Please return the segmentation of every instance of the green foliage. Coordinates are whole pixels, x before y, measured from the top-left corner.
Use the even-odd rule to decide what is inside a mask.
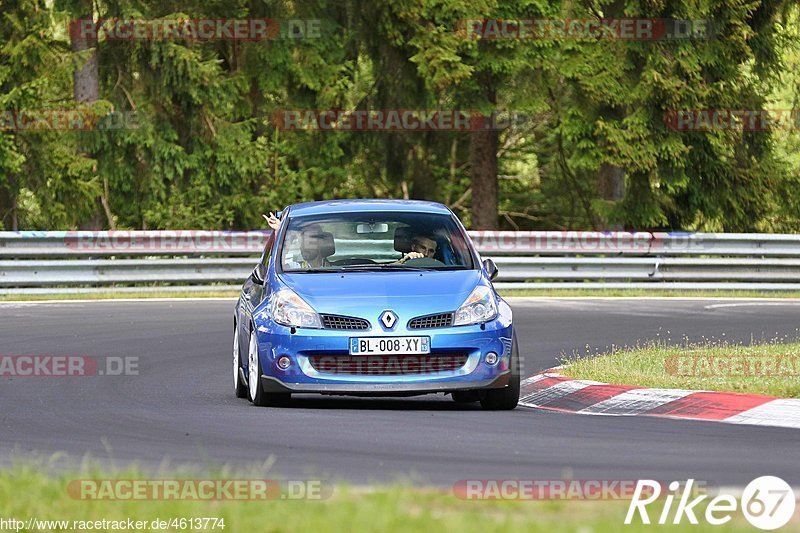
[[[101,100],[90,106],[99,116],[111,110],[135,118],[130,128],[73,132],[0,130],[0,220],[6,229],[135,228],[251,228],[263,225],[259,214],[298,201],[354,197],[408,197],[444,201],[470,223],[470,144],[468,132],[371,132],[281,131],[272,119],[274,112],[296,109],[452,109],[523,116],[499,133],[499,224],[508,229],[623,228],[728,231],[800,231],[800,141],[795,130],[677,132],[665,126],[665,113],[682,109],[793,109],[800,94],[798,6],[787,0],[728,0],[657,2],[646,0],[571,2],[475,0],[411,0],[363,3],[351,0],[235,1],[71,0],[0,0],[0,111],[82,109],[73,99],[73,73],[96,52]],[[319,19],[322,37],[252,41],[140,40],[99,40],[95,51],[72,52],[68,22],[83,16],[91,4],[96,18],[226,18]],[[651,41],[568,39],[491,40],[468,38],[463,29],[465,19],[603,18],[709,19],[713,37]],[[609,196],[603,185],[609,175],[623,195]]]

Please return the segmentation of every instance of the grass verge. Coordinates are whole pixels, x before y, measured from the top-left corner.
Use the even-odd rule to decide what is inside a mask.
[[[500,294],[505,297],[583,297],[610,298],[669,297],[678,298],[800,298],[800,291],[754,291],[708,290],[693,291],[685,290],[666,290],[616,289],[612,290],[566,289],[541,289],[519,290],[499,290]],[[32,294],[0,294],[0,302],[7,301],[85,300],[118,299],[188,298],[238,298],[238,292],[213,290],[203,291],[182,291],[165,288],[163,291],[123,292],[111,290],[100,292],[80,293]]]
[[[234,501],[203,502],[138,500],[132,501],[75,500],[66,491],[70,481],[76,479],[146,479],[135,470],[112,476],[106,473],[46,475],[34,468],[15,466],[8,470],[0,470],[0,506],[3,520],[68,520],[73,531],[72,521],[133,520],[151,524],[153,520],[191,519],[202,518],[224,519],[225,531],[265,531],[269,532],[318,531],[375,531],[410,532],[451,531],[461,533],[495,531],[588,531],[597,532],[670,530],[675,531],[698,531],[685,518],[680,526],[649,526],[641,524],[638,517],[630,527],[623,525],[628,506],[628,501],[471,501],[458,499],[449,490],[413,488],[408,486],[375,487],[363,489],[338,485],[334,487],[330,498],[316,501],[302,500]],[[733,520],[715,531],[751,531],[741,512],[733,513]],[[658,520],[664,500],[648,506],[652,520]],[[39,530],[58,530],[40,524]]]
[[[573,356],[563,359],[568,366],[564,373],[578,379],[594,380],[607,383],[634,385],[647,387],[721,391],[760,394],[790,398],[800,398],[800,342],[786,343],[775,342],[753,345],[740,345],[721,343],[688,344],[678,347],[670,346],[665,343],[654,343],[643,346],[616,348],[610,352],[586,357]]]
[[[717,290],[689,290],[643,289],[510,289],[499,291],[502,296],[507,297],[590,297],[607,298],[622,297],[626,298],[641,297],[703,298],[711,299],[718,298],[800,298],[800,291],[767,291]]]

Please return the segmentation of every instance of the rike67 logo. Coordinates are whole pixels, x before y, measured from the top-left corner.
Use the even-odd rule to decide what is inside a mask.
[[[772,476],[764,476],[751,481],[742,492],[740,502],[731,494],[720,494],[707,501],[709,494],[703,494],[690,500],[696,493],[693,479],[688,479],[683,488],[677,480],[669,484],[663,507],[656,523],[663,525],[670,523],[674,525],[680,524],[684,518],[694,525],[699,524],[698,515],[711,525],[723,525],[730,521],[733,513],[740,509],[747,521],[758,529],[767,530],[774,530],[784,526],[790,521],[794,513],[796,504],[795,494],[790,485],[780,478]],[[624,523],[632,524],[637,513],[642,524],[651,524],[651,518],[647,507],[662,496],[662,484],[652,480],[638,480]],[[676,498],[678,502],[673,511]]]

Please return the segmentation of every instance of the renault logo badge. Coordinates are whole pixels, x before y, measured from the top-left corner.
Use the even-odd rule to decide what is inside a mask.
[[[385,310],[380,316],[380,321],[386,329],[392,329],[395,325],[398,319],[396,314],[390,310]]]

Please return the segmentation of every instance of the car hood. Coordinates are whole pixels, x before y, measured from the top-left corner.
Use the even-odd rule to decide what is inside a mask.
[[[482,278],[480,270],[459,271],[384,272],[315,273],[311,274],[281,274],[280,278],[286,286],[293,290],[318,312],[375,319],[385,309],[392,309],[403,321],[417,316],[457,310]]]

